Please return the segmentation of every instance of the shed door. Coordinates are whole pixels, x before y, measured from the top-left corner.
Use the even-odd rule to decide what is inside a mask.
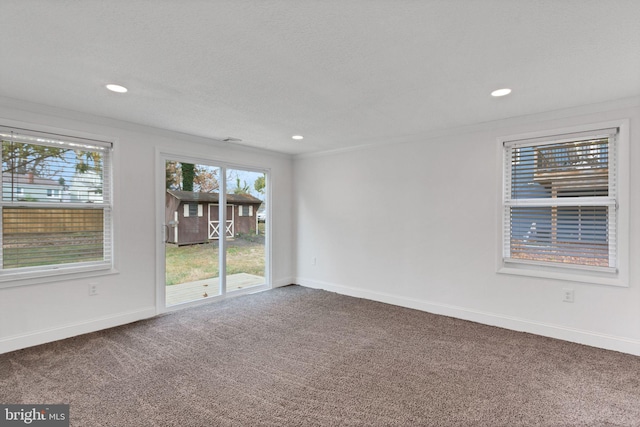
[[[209,234],[208,238],[211,240],[215,239],[215,240],[219,239],[220,235],[220,231],[219,210],[218,204],[209,204],[208,207],[209,229]],[[233,205],[227,205],[227,219],[225,228],[226,230],[226,237],[231,238],[235,235],[234,224],[234,214],[235,210]]]

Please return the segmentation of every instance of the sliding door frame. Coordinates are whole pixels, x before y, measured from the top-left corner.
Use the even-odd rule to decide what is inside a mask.
[[[265,284],[234,291],[230,296],[226,291],[226,260],[227,244],[226,229],[219,241],[219,272],[220,294],[215,296],[166,307],[166,268],[165,264],[166,256],[165,246],[167,229],[165,222],[166,174],[166,161],[170,160],[188,163],[205,165],[220,168],[220,186],[218,207],[220,224],[226,224],[227,216],[226,189],[227,185],[226,174],[229,169],[234,169],[265,174],[265,200],[268,220],[271,218],[271,194],[270,169],[260,166],[227,162],[197,154],[180,152],[166,149],[156,148],[155,158],[156,172],[155,176],[156,200],[155,206],[156,222],[156,274],[155,301],[157,314],[184,308],[244,294],[256,292],[272,288],[271,267],[271,221],[265,221]]]

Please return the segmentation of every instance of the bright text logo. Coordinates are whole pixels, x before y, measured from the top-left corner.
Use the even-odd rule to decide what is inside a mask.
[[[52,427],[69,427],[69,405],[59,404],[61,405],[39,405],[17,404],[12,405],[0,404],[0,427],[23,426]]]

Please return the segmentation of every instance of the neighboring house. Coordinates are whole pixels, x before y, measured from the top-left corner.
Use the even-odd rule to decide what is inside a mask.
[[[535,165],[533,181],[544,187],[550,194],[551,198],[598,196],[606,196],[608,192],[608,182],[609,178],[608,163],[609,154],[601,140],[596,140],[577,143],[573,143],[558,147],[542,147],[535,150]],[[559,241],[574,242],[586,240],[601,243],[606,252],[608,220],[606,206],[578,206],[576,207],[559,207],[551,209],[549,221],[550,225],[551,238]]]
[[[102,186],[102,180],[99,174],[89,171],[90,172],[77,173],[72,177],[68,186],[61,184],[60,180],[38,177],[31,173],[22,174],[6,172],[3,172],[2,191],[4,201],[14,200],[44,202],[53,201],[57,202],[94,203],[100,203],[103,201]]]
[[[57,181],[53,179],[37,177],[33,173],[19,174],[14,174],[7,172],[3,172],[2,179],[2,197],[4,201],[12,201],[10,200],[43,202],[52,201],[64,201],[69,199],[65,193],[64,186]]]
[[[577,143],[568,143],[563,146],[544,146],[540,148],[527,147],[519,149],[517,156],[518,161],[514,166],[514,173],[518,173],[517,185],[514,190],[525,194],[530,199],[607,195],[608,186],[608,152],[605,151],[600,140]],[[512,226],[515,236],[522,236],[527,240],[577,242],[586,240],[607,245],[607,207],[579,207],[558,207],[538,208],[538,213],[533,220],[520,219],[512,219]]]
[[[168,233],[167,242],[181,245],[196,244],[218,239],[223,228],[228,238],[232,238],[239,234],[255,234],[257,230],[257,213],[262,201],[248,194],[227,194],[226,224],[222,228],[219,220],[219,193],[208,193],[171,190],[167,190],[165,209],[165,222],[168,226]]]
[[[102,191],[103,185],[101,175],[92,171],[88,171],[86,172],[79,172],[74,175],[71,180],[68,189],[70,197],[70,201],[75,202],[103,203],[103,196]]]

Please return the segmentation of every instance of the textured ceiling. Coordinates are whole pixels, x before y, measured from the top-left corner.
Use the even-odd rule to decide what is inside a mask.
[[[286,0],[221,1],[159,0],[98,1],[92,0],[1,0],[0,15],[2,65],[0,69],[0,96],[28,101],[216,139],[232,136],[243,140],[241,144],[294,154],[339,149],[460,126],[640,95],[640,0],[452,0],[446,1],[340,0],[336,1]],[[112,82],[128,86],[129,92],[121,96],[104,90],[104,84]],[[512,96],[491,98],[490,91],[503,87],[513,88]],[[291,140],[293,134],[304,134],[303,142]]]

